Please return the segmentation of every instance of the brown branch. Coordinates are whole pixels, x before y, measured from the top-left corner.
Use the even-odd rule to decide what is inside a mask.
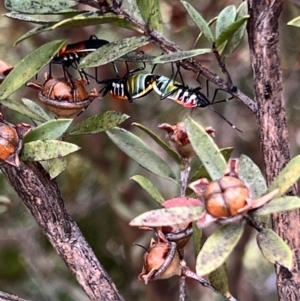
[[[35,219],[59,255],[76,277],[77,280],[91,300],[116,301],[123,300],[109,276],[98,261],[95,255],[83,236],[77,225],[67,213],[58,187],[56,182],[50,180],[49,176],[39,163],[26,162],[26,164],[21,162],[19,168],[10,165],[2,161],[0,167],[3,172],[20,197],[22,201]]]
[[[266,177],[269,185],[272,181],[290,160],[290,156],[289,139],[285,111],[283,106],[282,83],[282,76],[280,56],[278,19],[282,9],[283,0],[266,1],[252,0],[249,3],[249,9],[250,17],[248,25],[248,32],[251,60],[253,71],[255,75],[254,82],[255,99],[258,105],[257,117],[265,167]],[[300,290],[300,255],[299,248],[300,226],[300,216],[299,209],[285,213],[277,214],[272,215],[272,224],[274,229],[288,244],[294,252],[293,263],[293,267],[291,273],[285,269],[276,264],[277,286],[280,300],[299,300],[297,295]],[[293,186],[289,193],[291,195],[297,195],[297,187]],[[268,91],[265,94],[266,86]]]
[[[9,295],[11,294],[5,293],[0,291],[0,301],[28,301],[30,300],[26,300],[14,295]]]

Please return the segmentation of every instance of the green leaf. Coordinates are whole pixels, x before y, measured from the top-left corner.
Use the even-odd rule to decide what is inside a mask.
[[[42,116],[34,112],[26,106],[19,102],[9,99],[3,99],[1,100],[0,101],[1,105],[2,105],[10,109],[19,113],[32,119],[37,121],[44,122],[48,120]]]
[[[221,266],[226,260],[238,242],[243,232],[243,223],[233,223],[224,225],[211,235],[206,241],[197,258],[196,263],[196,271],[199,276],[207,275]]]
[[[61,157],[63,158],[57,158],[51,159],[47,161],[49,170],[48,171],[50,175],[50,178],[53,179],[55,178],[67,168],[67,161],[65,157]]]
[[[44,16],[43,17],[42,19],[38,19],[29,15],[17,13],[18,12],[10,12],[12,13],[8,13],[4,14],[4,16],[10,18],[23,21],[32,23],[37,24],[54,24],[59,21],[60,21],[57,16],[55,16],[55,20],[50,20]]]
[[[157,57],[150,55],[146,54],[143,52],[131,51],[133,52],[130,52],[117,59],[116,61],[129,62],[134,62],[139,63],[143,62],[147,63],[152,63],[152,61]]]
[[[163,197],[159,192],[157,189],[149,180],[142,176],[138,175],[134,176],[130,178],[135,181],[151,196],[154,200],[160,204],[161,204],[165,201]]]
[[[261,172],[259,168],[250,158],[245,155],[241,155],[238,168],[239,170],[239,178],[245,182],[247,184],[248,184],[251,190],[252,199],[255,199],[261,196],[267,191],[267,187],[265,179]]]
[[[216,24],[215,33],[216,39],[218,39],[221,33],[225,31],[235,20],[237,12],[236,11],[236,7],[233,5],[229,5],[222,10],[218,16],[218,18]]]
[[[52,30],[52,24],[44,24],[46,25],[41,25],[34,28],[27,32],[16,40],[13,45],[14,46],[15,46],[24,40],[30,37],[39,33],[47,31]]]
[[[21,160],[26,161],[40,161],[47,160],[55,158],[60,158],[65,156],[80,149],[77,145],[63,141],[51,140],[42,141],[38,140],[24,144],[21,156]]]
[[[246,21],[249,19],[250,15],[248,15],[236,21],[226,28],[219,36],[216,41],[216,47],[219,49],[222,45],[224,43],[233,37],[234,34],[244,25],[245,25]]]
[[[208,173],[203,164],[202,163],[199,169],[198,169],[192,177],[190,181],[191,182],[193,182],[201,178],[205,178],[210,179],[210,177]],[[233,147],[227,147],[229,148],[224,148],[220,150],[221,153],[226,161],[227,163],[234,149]]]
[[[129,116],[116,111],[107,111],[101,114],[92,116],[78,124],[73,127],[67,134],[72,135],[93,134],[105,131],[110,129],[116,126],[124,121],[129,118]]]
[[[200,159],[205,167],[210,176],[213,181],[222,177],[226,168],[226,162],[220,151],[213,141],[211,137],[207,134],[204,128],[198,124],[192,119],[189,117],[187,117],[184,122],[186,126],[187,134],[188,132],[189,139],[197,155]]]
[[[210,29],[207,23],[203,18],[189,3],[185,1],[181,1],[184,6],[192,19],[203,33],[207,39],[210,43],[214,43],[214,38]]]
[[[8,75],[0,86],[0,99],[5,99],[22,86],[30,79],[40,71],[43,67],[49,63],[52,58],[66,42],[60,40],[56,40],[45,44],[40,47],[29,54],[17,64],[14,68]]]
[[[232,297],[229,291],[228,277],[226,264],[223,264],[217,269],[209,274],[209,280],[212,286],[218,291],[228,298]]]
[[[287,25],[298,27],[300,27],[300,16],[297,17],[288,22]]]
[[[300,155],[299,155],[295,157],[294,157],[279,174],[275,180],[273,181],[269,187],[268,191],[270,192],[276,189],[277,188],[280,190],[276,196],[280,196],[284,194],[300,177]]]
[[[116,127],[106,132],[112,141],[124,152],[144,168],[149,171],[163,178],[171,180],[175,182],[175,175],[167,164],[155,153],[139,138],[133,134],[123,129]]]
[[[15,11],[20,13],[35,14],[45,14],[49,13],[51,14],[62,11],[68,11],[68,8],[75,6],[78,2],[74,0],[50,0],[52,1],[46,0],[5,0],[5,6],[8,10]]]
[[[164,209],[160,209],[148,211],[138,216],[130,221],[129,225],[134,226],[142,227],[143,226],[153,227],[164,226],[170,226],[179,224],[184,223],[188,223],[199,219],[203,211],[203,206],[196,206],[194,207],[175,207]]]
[[[257,242],[260,249],[264,257],[269,261],[274,264],[279,264],[285,267],[291,271],[292,265],[292,259],[293,255],[291,250],[287,244],[271,229],[265,229],[257,234]]]
[[[193,57],[199,55],[212,52],[212,50],[207,48],[203,49],[192,49],[194,50],[176,52],[165,54],[157,57],[150,63],[155,64],[161,64],[178,61]]]
[[[41,140],[54,140],[60,138],[70,125],[72,123],[73,119],[59,119],[55,120],[51,120],[39,125],[27,134],[24,138],[24,143],[27,143],[32,141]]]
[[[163,29],[162,18],[160,10],[159,0],[150,0],[152,1],[146,0],[137,0],[136,2],[142,17],[149,29],[153,29],[158,31],[158,32],[162,33]]]
[[[222,52],[222,56],[226,59],[236,48],[240,43],[244,35],[246,28],[246,21],[233,35],[229,41],[227,42],[225,47]],[[246,15],[247,17],[248,11],[247,2],[243,1],[239,7],[237,11],[236,21],[237,20],[244,18]]]
[[[222,10],[218,17],[216,24],[216,30],[215,28],[216,36],[216,41],[220,38],[221,34],[233,23],[236,17],[236,7],[233,5],[229,5]],[[224,38],[224,35],[221,39],[222,43],[219,42],[217,49],[219,53],[223,53],[222,52],[226,45],[226,39],[223,41],[226,36],[226,34]]]
[[[149,38],[142,36],[140,37],[136,37],[126,38],[122,40],[110,43],[105,45],[91,53],[81,60],[79,67],[82,68],[89,68],[103,65],[113,61],[129,52],[134,50],[149,43]]]
[[[292,196],[285,196],[287,197],[277,198],[264,205],[264,206],[259,208],[252,212],[256,216],[267,215],[279,212],[287,211],[296,209],[300,208],[300,198]]]
[[[43,118],[45,120],[50,120],[50,118],[43,109],[42,107],[41,107],[37,104],[29,99],[23,98],[22,97],[22,101],[27,108],[31,111]]]
[[[61,28],[76,28],[101,24],[105,24],[107,23],[124,28],[134,30],[138,32],[143,33],[143,31],[129,22],[123,18],[116,15],[112,13],[101,14],[100,15],[98,11],[90,12],[91,11],[78,15],[77,15],[71,18],[65,19],[59,22],[52,26],[52,29]]]
[[[195,41],[193,46],[192,49],[195,49],[196,47],[196,46],[203,35],[202,31],[201,30],[198,36]],[[216,22],[217,18],[218,17],[215,17],[212,19],[207,23],[209,27],[214,23]]]
[[[201,245],[202,236],[203,232],[202,229],[198,228],[195,222],[193,224],[193,234],[192,239],[193,237],[193,244],[196,257],[197,256],[201,249],[202,243]]]
[[[151,137],[158,145],[164,149],[175,162],[179,165],[183,164],[182,163],[182,161],[179,155],[170,147],[154,133],[142,125],[138,123],[132,123],[132,125],[137,127],[143,131]]]

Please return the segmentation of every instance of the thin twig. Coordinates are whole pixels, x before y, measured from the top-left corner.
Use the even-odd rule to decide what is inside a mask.
[[[186,276],[180,276],[179,279],[179,301],[185,301],[187,300],[186,285]]]
[[[0,301],[30,301],[25,299],[24,299],[17,296],[6,293],[0,291]]]
[[[199,276],[193,272],[187,267],[185,265],[182,270],[182,275],[184,275],[189,278],[193,279],[200,283],[201,285],[210,289],[216,293],[223,296],[226,300],[233,301],[239,301],[232,296],[229,296],[229,297],[221,293],[214,288],[208,281],[203,278]]]

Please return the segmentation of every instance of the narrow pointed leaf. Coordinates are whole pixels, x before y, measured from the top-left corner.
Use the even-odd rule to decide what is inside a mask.
[[[300,16],[297,17],[288,22],[287,25],[298,27],[300,27]]]
[[[183,164],[182,163],[182,161],[179,155],[170,147],[154,133],[142,125],[138,123],[132,123],[132,125],[137,127],[143,131],[151,137],[158,145],[164,149],[175,162],[179,165]]]
[[[167,164],[155,153],[139,138],[133,134],[123,129],[117,127],[107,131],[107,133],[111,140],[124,152],[144,168],[153,173],[159,176],[170,180],[175,181],[175,175]]]
[[[28,109],[41,117],[45,120],[50,120],[50,118],[47,114],[43,109],[42,107],[41,107],[36,103],[30,100],[31,99],[22,98],[22,101],[24,104]]]
[[[70,143],[62,141],[54,140],[50,140],[42,141],[38,140],[24,144],[21,156],[21,160],[26,161],[40,161],[47,160],[55,158],[60,158],[65,156],[80,149],[77,145]]]
[[[0,99],[5,99],[22,86],[30,79],[40,71],[43,67],[49,63],[52,58],[59,50],[63,46],[65,42],[60,40],[56,40],[43,45],[35,50],[29,54],[17,64],[14,68],[8,75],[0,86]]]
[[[67,134],[72,135],[93,134],[105,131],[110,129],[118,125],[123,122],[127,119],[129,118],[129,116],[116,111],[107,111],[101,114],[92,116],[73,127]]]
[[[140,226],[138,227],[145,226],[152,227],[165,226],[169,226],[178,224],[191,222],[199,219],[203,211],[203,207],[199,206],[194,207],[176,207],[164,209],[151,210],[140,215],[133,219],[129,224],[132,226]]]
[[[277,198],[275,199],[263,206],[255,210],[252,214],[260,216],[263,215],[267,215],[280,212],[292,210],[300,208],[300,198],[292,196],[285,196],[287,197]]]
[[[285,267],[291,271],[292,265],[292,257],[293,255],[291,250],[287,244],[271,229],[265,229],[257,234],[257,242],[260,249],[264,257],[269,261],[274,264],[279,264]]]
[[[110,43],[105,45],[91,53],[82,60],[79,67],[82,68],[87,68],[99,66],[106,64],[115,60],[129,52],[134,50],[149,43],[149,38],[143,36],[137,37],[126,38],[122,40]]]
[[[221,33],[231,25],[235,20],[237,12],[236,11],[236,7],[233,5],[229,5],[222,10],[218,16],[218,20],[217,18],[215,33],[216,39],[218,39]]]
[[[4,14],[4,16],[10,18],[23,21],[32,23],[37,24],[54,24],[60,20],[55,15],[55,20],[49,20],[48,18],[44,18],[38,19],[29,15],[25,14],[21,14],[16,12],[10,12],[12,13],[8,13]]]
[[[234,223],[232,224],[228,224],[223,226],[218,230],[211,235],[206,241],[197,258],[196,263],[196,271],[199,276],[207,275],[221,266],[226,260],[238,242],[243,232],[243,223]]]
[[[131,51],[133,52],[130,52],[117,59],[116,61],[120,61],[125,62],[123,61],[132,62],[140,63],[142,62],[149,63],[153,61],[156,57],[148,54],[143,53],[145,52]]]
[[[214,38],[210,29],[207,23],[203,18],[189,3],[185,1],[181,1],[184,6],[188,12],[193,21],[194,21],[204,35],[210,43],[212,43],[214,42]]]
[[[225,47],[222,52],[222,56],[226,59],[236,48],[240,43],[244,35],[246,28],[247,23],[245,22],[233,35],[229,41],[227,42]],[[248,11],[247,2],[242,2],[237,11],[237,15],[236,20],[238,20],[244,18],[246,15],[247,17]]]
[[[161,204],[165,201],[163,197],[159,192],[157,189],[149,180],[142,176],[138,175],[134,176],[130,178],[135,181],[151,196],[154,200],[160,204]]]
[[[73,119],[59,119],[55,120],[51,120],[39,125],[27,134],[24,138],[24,143],[27,143],[32,141],[41,140],[54,140],[60,138],[70,125],[72,123]]]
[[[148,28],[157,30],[158,32],[162,33],[163,29],[162,18],[160,10],[159,0],[151,0],[153,1],[145,0],[137,0],[136,2],[142,17],[145,23],[147,24]]]
[[[135,26],[123,18],[119,17],[116,15],[112,13],[107,13],[103,15],[99,14],[99,11],[91,12],[90,11],[79,15],[77,15],[71,18],[65,19],[59,22],[52,26],[52,29],[61,28],[76,28],[101,24],[105,24],[107,23],[124,28],[125,28],[137,31],[141,33],[142,33],[142,30]]]
[[[152,61],[152,64],[162,64],[172,62],[174,62],[197,56],[203,54],[212,52],[212,50],[207,48],[203,48],[205,49],[193,49],[193,50],[177,52],[165,54],[157,57]]]
[[[198,36],[195,41],[193,46],[192,49],[195,49],[196,47],[196,46],[203,35],[202,31],[201,30]],[[216,22],[217,18],[218,17],[215,17],[212,19],[207,23],[209,27]]]
[[[294,157],[279,174],[269,187],[268,191],[270,192],[276,189],[277,188],[280,190],[277,196],[280,196],[286,192],[300,177],[300,155]]]
[[[226,167],[226,162],[220,151],[213,141],[211,137],[206,133],[205,129],[198,124],[192,119],[188,116],[185,120],[186,129],[191,143],[197,155],[205,167],[212,180],[220,179],[223,175]]]
[[[229,290],[228,277],[226,264],[223,264],[217,269],[209,274],[209,280],[212,286],[218,291],[228,298],[232,295],[230,294]]]
[[[250,158],[245,155],[241,155],[240,159],[239,160],[239,178],[245,182],[247,184],[248,184],[251,190],[252,199],[255,199],[261,196],[267,191],[267,187],[265,179],[261,172],[259,168]]]
[[[223,31],[219,36],[216,41],[216,47],[219,48],[220,48],[221,45],[233,37],[233,36],[246,22],[248,20],[250,16],[248,15],[234,22]]]
[[[26,116],[36,121],[44,122],[48,120],[46,119],[39,114],[36,113],[31,110],[26,106],[19,102],[9,99],[3,99],[1,100],[0,101],[1,105],[2,105],[25,116]]]
[[[201,178],[205,178],[210,179],[210,177],[208,173],[203,164],[202,163],[199,169],[198,169],[192,177],[190,181],[191,182],[193,182]],[[227,163],[234,149],[233,147],[227,147],[229,148],[224,148],[220,150],[220,151],[224,158]]]
[[[198,257],[197,256],[201,249],[202,243],[202,233],[203,233],[202,229],[198,228],[195,222],[193,224],[193,237],[192,235],[193,241],[193,245],[196,257]]]
[[[61,157],[63,158],[57,158],[51,159],[47,161],[48,165],[48,171],[50,175],[50,178],[53,179],[55,178],[67,168],[67,161],[65,157]]]
[[[52,30],[52,24],[45,24],[36,27],[27,32],[16,40],[13,45],[14,46],[15,46],[26,39],[32,36],[40,33],[43,32],[47,31]]]
[[[72,0],[50,0],[52,1],[46,0],[21,0],[23,1],[17,0],[5,0],[5,6],[8,10],[29,14],[45,14],[50,13],[52,14],[56,12],[64,11],[68,11],[68,8],[70,8],[76,5],[78,1]]]

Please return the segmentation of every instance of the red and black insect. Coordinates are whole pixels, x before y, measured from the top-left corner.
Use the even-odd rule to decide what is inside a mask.
[[[167,98],[172,100],[187,108],[191,108],[202,107],[200,108],[208,107],[218,115],[224,120],[231,126],[237,130],[241,132],[242,131],[237,128],[229,121],[223,116],[213,109],[212,106],[218,103],[226,102],[232,99],[232,96],[227,99],[215,101],[217,94],[220,89],[216,89],[213,97],[212,102],[205,94],[201,92],[202,88],[201,84],[199,80],[199,74],[197,79],[199,86],[195,88],[192,88],[184,84],[183,78],[178,64],[176,74],[174,71],[174,67],[172,63],[173,76],[170,78],[163,76],[158,76],[155,81],[153,85],[153,90],[159,95],[161,99]],[[178,74],[181,82],[176,81]],[[208,91],[208,81],[207,83],[207,93]]]
[[[107,40],[98,39],[95,35],[91,35],[88,40],[81,41],[74,43],[65,45],[59,52],[50,62],[49,66],[50,68],[49,72],[51,77],[51,64],[58,64],[62,65],[65,77],[71,79],[72,77],[68,70],[68,68],[72,67],[78,71],[81,77],[86,79],[87,81],[89,76],[90,77],[94,78],[94,77],[86,73],[83,69],[79,69],[78,66],[81,59],[85,57],[90,53],[105,45],[109,43]],[[95,77],[97,79],[97,74],[95,71]]]

